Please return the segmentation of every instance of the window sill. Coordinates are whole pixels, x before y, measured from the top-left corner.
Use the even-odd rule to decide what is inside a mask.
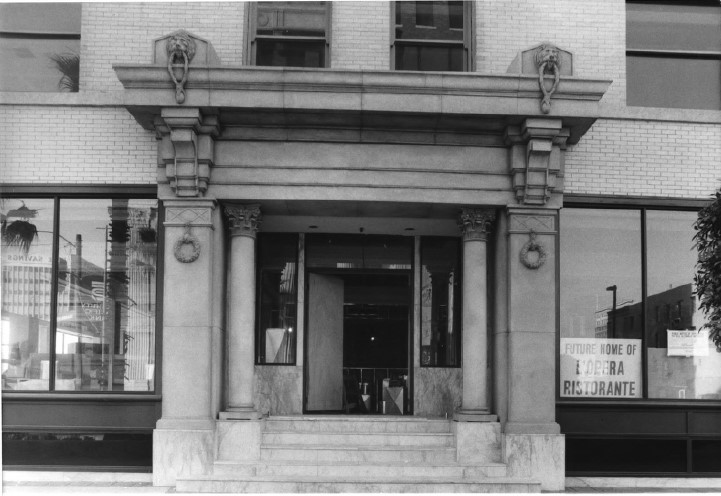
[[[110,401],[136,401],[140,402],[145,401],[159,401],[163,398],[160,394],[152,393],[141,394],[137,393],[99,393],[95,394],[91,393],[69,393],[47,392],[30,392],[26,393],[8,392],[2,392],[2,402],[23,401],[101,401],[105,402]]]

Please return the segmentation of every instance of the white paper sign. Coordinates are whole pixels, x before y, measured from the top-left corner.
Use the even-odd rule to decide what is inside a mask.
[[[686,357],[697,356],[709,356],[709,335],[708,330],[667,330],[667,356],[682,356]]]
[[[560,397],[628,398],[642,397],[641,353],[642,355],[641,339],[561,338],[560,361]]]

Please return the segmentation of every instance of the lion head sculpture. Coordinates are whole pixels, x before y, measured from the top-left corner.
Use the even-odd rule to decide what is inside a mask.
[[[195,55],[196,46],[194,41],[186,31],[180,30],[170,35],[167,40],[166,45],[166,50],[168,55],[169,63],[184,63],[184,60],[187,56],[187,62],[189,63]]]
[[[535,54],[535,58],[536,64],[539,69],[539,72],[553,74],[560,69],[559,54],[558,48],[553,45],[543,44],[538,49]]]

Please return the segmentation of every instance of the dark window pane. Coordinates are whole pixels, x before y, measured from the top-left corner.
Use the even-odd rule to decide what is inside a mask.
[[[632,106],[678,108],[704,109],[721,110],[721,59],[690,59],[628,55],[627,60],[627,105]]]
[[[458,238],[446,238],[424,237],[421,244],[421,366],[460,367],[460,247]]]
[[[415,24],[418,26],[427,26],[434,27],[434,2],[415,2],[416,12],[416,19]]]
[[[2,69],[0,73],[0,91],[28,91],[51,92],[65,91],[72,92],[78,91],[79,77],[79,62],[80,40],[15,37],[0,37],[0,65]]]
[[[463,49],[462,45],[454,46],[413,45],[397,43],[395,60],[396,70],[433,71],[453,71],[458,72],[463,71]]]
[[[706,51],[721,52],[721,6],[698,6],[688,5],[681,2],[677,5],[671,5],[666,3],[650,4],[627,3],[627,48],[632,49],[637,49],[699,51]]]
[[[258,321],[259,331],[257,342],[258,352],[257,362],[261,364],[295,364],[295,345],[297,310],[297,251],[298,237],[294,234],[265,234],[260,235],[258,243],[260,279],[260,296]]]
[[[53,201],[48,199],[3,199],[0,208],[0,220],[2,224],[2,297],[1,324],[2,390],[47,390],[49,386],[51,293],[52,289]]]
[[[692,440],[692,472],[721,472],[721,440]]]
[[[461,2],[396,2],[396,39],[418,40],[457,41],[463,41],[463,8]]]
[[[686,472],[686,440],[615,439],[579,439],[566,437],[566,471],[573,473],[580,472],[584,473],[603,472],[629,473],[648,472],[656,473],[671,472]]]
[[[648,398],[699,399],[721,399],[721,355],[707,337],[707,331],[698,334],[707,319],[699,309],[694,293],[693,281],[697,252],[693,247],[693,224],[697,217],[696,212],[660,211],[649,210],[647,214],[647,288],[646,317],[648,357]],[[678,348],[681,343],[688,343],[693,347],[688,356],[683,356]],[[673,341],[669,347],[669,333]]]
[[[259,2],[257,9],[257,35],[304,36],[324,37],[326,26],[326,7],[325,2],[302,2]]]
[[[256,65],[261,66],[274,66],[318,68],[325,67],[325,41],[305,41],[295,40],[283,41],[271,39],[257,39],[257,56]]]
[[[564,208],[561,212],[560,262],[561,266],[561,295],[560,392],[561,397],[629,398],[642,396],[641,353],[642,340],[641,247],[640,211],[625,210],[580,209]]]
[[[157,200],[60,200],[60,237],[59,266],[66,268],[59,273],[56,342],[56,390],[112,391],[152,391],[154,387],[155,363],[155,298],[157,255]]]

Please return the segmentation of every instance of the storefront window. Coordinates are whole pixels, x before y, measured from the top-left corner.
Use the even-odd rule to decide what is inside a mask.
[[[49,390],[51,300],[52,288],[53,228],[54,206],[52,199],[2,199],[0,205],[0,219],[2,230],[2,313],[1,317],[2,369],[2,390]]]
[[[296,359],[297,309],[297,256],[298,236],[294,234],[280,234],[262,233],[258,239],[260,293],[258,319],[257,364],[295,364]]]
[[[96,199],[24,200],[6,199],[3,206],[3,390],[102,391],[153,391],[155,386],[155,319],[157,252],[157,200]],[[53,210],[59,217],[59,231],[54,233],[52,221]],[[53,260],[53,242],[58,257]],[[26,303],[34,300],[38,309]],[[51,295],[55,296],[56,306],[52,305]],[[24,238],[16,237],[19,230]]]
[[[421,366],[434,367],[460,367],[460,316],[460,245],[459,238],[423,237],[421,241],[421,349],[420,356]]]
[[[628,210],[566,208],[561,211],[561,298],[560,397],[567,398],[721,399],[721,356],[702,327],[705,321],[694,295],[693,277],[697,254],[693,246],[695,212],[642,209]],[[641,379],[644,368],[647,381],[645,392]],[[645,249],[642,243],[642,225],[645,225]]]
[[[646,313],[648,353],[648,398],[701,399],[721,399],[721,355],[710,340],[707,331],[701,330],[705,322],[705,315],[700,311],[694,294],[693,279],[697,254],[693,247],[695,212],[647,211],[646,216],[648,256]]]
[[[642,397],[642,338],[641,233],[640,212],[635,210],[567,209],[561,211],[560,263],[561,267],[561,296],[560,397],[631,398]]]

